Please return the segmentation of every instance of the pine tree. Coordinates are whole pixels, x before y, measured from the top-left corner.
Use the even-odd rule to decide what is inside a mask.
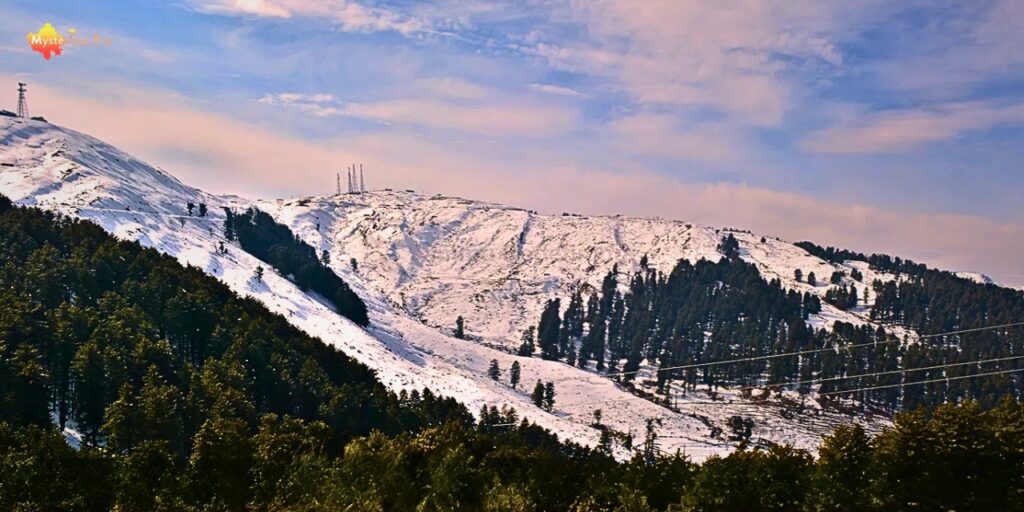
[[[456,325],[454,331],[454,337],[458,339],[465,339],[465,328],[464,330],[465,324],[464,319],[461,315],[456,318]]]
[[[608,429],[602,429],[599,440],[598,447],[598,451],[603,454],[607,456],[612,456],[612,441],[613,441],[611,433]]]
[[[543,394],[543,399],[544,407],[548,412],[552,412],[554,410],[555,398],[555,390],[553,382],[549,382],[544,385]]]
[[[534,405],[539,408],[544,408],[545,387],[543,383],[539,380],[538,380],[531,394],[531,399]]]
[[[189,216],[191,217],[196,206],[193,202],[187,202],[186,206],[188,215]]]
[[[491,359],[487,372],[488,377],[495,381],[499,381],[501,372],[498,361],[495,359]]]
[[[657,448],[656,444],[657,434],[655,426],[661,424],[661,420],[653,418],[646,419],[645,435],[642,453],[643,461],[648,465],[653,465],[657,459]]]
[[[107,447],[117,453],[127,453],[138,443],[142,436],[141,426],[139,420],[140,414],[130,385],[124,384],[121,388],[117,399],[105,410],[105,422],[100,430],[106,438]]]
[[[739,253],[739,243],[731,232],[728,236],[722,237],[718,246],[718,251],[727,259],[734,259],[738,257]]]
[[[234,241],[236,237],[235,221],[235,217],[233,211],[226,207],[224,207],[225,217],[224,233],[226,240],[230,241]]]
[[[814,480],[816,510],[825,511],[857,511],[870,509],[870,494],[868,488],[871,476],[870,469],[872,455],[870,439],[859,424],[838,426],[830,435],[825,437],[821,445]]]
[[[798,268],[794,270],[794,277],[797,282],[801,282],[803,278],[803,274],[802,270]]]
[[[198,209],[198,216],[201,217],[206,217],[208,212],[206,203],[200,203]]]
[[[812,286],[816,286],[817,283],[815,274],[813,271],[807,274],[807,283]]]
[[[536,326],[531,326],[523,331],[521,338],[521,343],[517,351],[517,355],[525,357],[531,357],[535,350],[535,338]]]
[[[262,280],[264,275],[264,270],[262,266],[257,266],[257,267],[254,273],[254,278],[255,282],[259,283],[263,281]]]
[[[321,257],[320,259],[321,263],[325,266],[329,266],[331,261],[330,255],[328,251],[325,249],[321,251]]]
[[[514,361],[510,368],[510,383],[513,389],[516,389],[521,377],[521,367],[519,361]]]
[[[844,275],[841,271],[834,271],[830,278],[830,283],[836,285],[841,284],[843,279]]]
[[[541,316],[540,322],[537,329],[542,358],[550,360],[556,360],[560,358],[561,354],[559,351],[559,340],[561,323],[561,319],[559,315],[560,307],[560,300],[557,298],[548,301]]]

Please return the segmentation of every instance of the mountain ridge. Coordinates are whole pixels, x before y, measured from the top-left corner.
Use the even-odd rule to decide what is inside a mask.
[[[559,436],[594,445],[600,433],[591,426],[593,409],[602,408],[605,425],[623,432],[641,433],[646,418],[660,419],[664,450],[680,449],[697,459],[730,451],[735,444],[708,436],[735,414],[756,418],[762,438],[813,449],[819,435],[837,424],[856,421],[875,431],[888,420],[821,409],[814,404],[797,419],[783,417],[781,402],[745,403],[736,393],[724,391],[722,407],[698,406],[698,396],[684,398],[678,413],[641,398],[612,381],[561,363],[511,355],[523,326],[535,324],[544,301],[563,296],[584,283],[598,287],[598,279],[619,263],[627,276],[646,256],[647,264],[666,273],[681,258],[718,260],[720,237],[730,232],[738,239],[740,257],[758,267],[765,279],[778,279],[788,288],[824,296],[832,270],[861,271],[864,283],[896,280],[896,275],[874,271],[864,262],[829,263],[789,243],[739,230],[717,230],[680,221],[613,216],[541,215],[526,209],[448,197],[391,191],[275,200],[253,200],[205,193],[90,136],[37,121],[0,120],[0,191],[19,202],[94,221],[113,234],[155,248],[222,280],[238,294],[255,298],[303,330],[339,348],[376,371],[384,383],[394,390],[430,387],[434,392],[458,399],[474,411],[483,405],[508,405]],[[218,254],[225,207],[241,210],[251,205],[264,210],[317,250],[330,253],[331,268],[365,300],[370,310],[371,327],[364,331],[346,321],[283,277],[270,272],[260,285],[252,285],[252,271],[262,263],[235,245],[228,244],[228,254]],[[523,382],[559,380],[558,401],[553,414],[534,409],[527,394],[486,377],[492,358],[505,370],[515,361],[523,366]],[[817,328],[839,321],[869,325],[869,309],[840,310],[823,303],[822,312],[808,321]],[[457,315],[465,316],[473,341],[457,340],[448,335]],[[793,270],[818,273],[819,287],[794,280]],[[208,218],[187,215],[186,202],[208,204]],[[912,338],[913,331],[895,331]]]

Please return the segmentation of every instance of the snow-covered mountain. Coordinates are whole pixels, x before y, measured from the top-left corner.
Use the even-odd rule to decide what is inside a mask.
[[[285,200],[256,200],[209,194],[183,184],[169,174],[87,135],[42,122],[0,118],[0,192],[25,205],[31,205],[94,221],[113,234],[165,252],[222,280],[238,294],[254,297],[304,331],[338,347],[376,371],[383,382],[394,390],[426,387],[464,402],[473,412],[485,405],[510,405],[522,415],[564,437],[588,444],[595,444],[600,432],[591,426],[593,410],[601,409],[604,426],[641,436],[648,417],[661,420],[659,448],[670,451],[678,449],[698,459],[732,449],[732,444],[708,435],[734,414],[756,419],[755,437],[813,449],[819,436],[840,422],[859,421],[872,431],[887,423],[887,418],[855,416],[820,409],[812,400],[802,412],[782,411],[781,401],[791,396],[753,403],[727,391],[717,403],[698,392],[679,399],[677,412],[640,398],[597,374],[560,363],[511,355],[523,328],[537,322],[543,302],[552,297],[567,297],[584,282],[596,287],[613,265],[631,272],[646,254],[650,265],[667,272],[680,259],[721,258],[716,248],[724,231],[677,221],[619,217],[547,216],[522,209],[455,198],[387,191]],[[282,277],[269,272],[259,284],[251,279],[259,260],[223,239],[223,207],[244,208],[253,205],[267,211],[313,247],[330,252],[333,269],[368,303],[372,327],[364,331]],[[827,287],[794,281],[794,269],[816,273],[824,281],[837,269],[862,271],[865,282],[893,279],[858,262],[828,263],[785,241],[734,230],[743,258],[755,264],[766,278],[779,278],[786,287],[823,295]],[[536,380],[556,382],[556,411],[548,413],[533,406],[527,393]],[[515,360],[522,365],[523,384],[518,390],[486,376],[492,358],[506,371]],[[811,322],[819,326],[838,320],[868,323],[866,308],[843,312],[827,305]],[[457,316],[463,315],[471,341],[449,336]],[[208,217],[188,215],[186,203],[207,204]],[[226,255],[215,250],[222,242],[230,247]],[[863,294],[865,285],[848,280]]]
[[[536,324],[545,301],[558,297],[565,300],[583,283],[599,289],[603,277],[615,266],[628,276],[638,269],[645,255],[650,266],[668,274],[679,260],[721,259],[717,247],[727,232],[739,240],[741,257],[754,264],[766,279],[779,278],[785,287],[825,296],[830,275],[838,269],[848,275],[856,267],[865,277],[861,282],[846,278],[842,284],[855,286],[861,297],[874,279],[889,281],[893,276],[875,272],[862,262],[831,263],[811,255],[791,243],[742,231],[721,230],[673,220],[612,216],[544,215],[518,208],[442,196],[424,196],[411,191],[387,191],[259,202],[259,208],[268,211],[314,247],[329,251],[334,261],[346,263],[356,259],[359,276],[408,314],[437,329],[451,331],[458,316],[465,317],[467,334],[489,344],[511,349],[518,345],[523,329]],[[823,311],[811,320],[818,327],[840,320],[856,324],[868,323],[867,307],[845,312],[823,303]],[[817,287],[794,279],[794,270],[819,275]]]

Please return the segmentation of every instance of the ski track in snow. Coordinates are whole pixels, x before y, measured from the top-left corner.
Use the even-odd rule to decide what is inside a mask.
[[[766,279],[779,278],[787,288],[824,295],[832,271],[859,268],[866,282],[894,279],[855,261],[834,266],[785,241],[742,232],[721,230],[661,219],[608,216],[542,215],[522,209],[456,198],[387,191],[301,199],[252,201],[234,196],[218,196],[184,185],[170,175],[85,134],[41,122],[0,118],[0,192],[18,202],[90,220],[117,236],[164,252],[221,280],[239,295],[253,297],[303,331],[337,347],[375,371],[383,383],[393,390],[429,388],[437,394],[456,398],[475,413],[484,405],[513,406],[520,415],[567,439],[594,446],[601,432],[591,426],[593,410],[602,409],[602,424],[623,432],[632,432],[639,445],[647,418],[658,418],[659,449],[670,453],[679,449],[696,460],[732,451],[734,444],[709,437],[712,425],[723,428],[731,415],[750,416],[756,420],[755,437],[814,450],[821,436],[840,423],[857,421],[873,432],[889,423],[885,417],[857,417],[823,410],[811,399],[800,412],[783,414],[782,401],[800,402],[793,392],[755,403],[730,391],[718,392],[716,405],[703,390],[678,398],[677,412],[638,397],[597,374],[560,363],[512,355],[522,330],[536,322],[545,301],[555,297],[566,299],[582,283],[597,287],[614,264],[628,277],[646,254],[652,267],[668,273],[678,260],[720,259],[717,246],[722,235],[732,232],[740,242],[742,258],[755,264]],[[372,327],[363,330],[270,270],[261,282],[253,281],[254,268],[264,264],[222,237],[223,206],[241,210],[253,204],[268,212],[319,251],[328,250],[333,268],[368,304]],[[809,322],[819,328],[838,320],[861,324],[869,321],[866,306],[846,313],[823,303],[823,311]],[[536,380],[556,382],[556,410],[549,414],[533,406],[528,395]],[[473,341],[455,339],[447,334],[461,314]],[[517,391],[507,384],[508,369],[515,360],[522,365],[522,381]],[[794,269],[817,274],[819,286],[794,282]],[[208,204],[209,217],[187,216],[185,203]],[[485,372],[491,359],[499,360],[503,382],[490,381]],[[866,285],[846,279],[862,296]],[[226,256],[215,251],[222,241],[229,248]],[[648,366],[637,382],[653,376]]]

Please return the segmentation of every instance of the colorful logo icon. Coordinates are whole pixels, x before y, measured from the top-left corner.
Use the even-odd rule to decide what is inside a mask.
[[[61,55],[65,41],[64,37],[49,23],[45,23],[41,29],[35,33],[29,33],[26,37],[31,48],[35,51],[40,53],[46,60],[50,59],[52,55]]]

